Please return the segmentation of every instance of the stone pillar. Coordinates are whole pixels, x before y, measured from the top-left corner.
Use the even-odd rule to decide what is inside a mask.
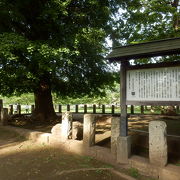
[[[154,164],[154,165],[163,167],[164,166],[168,163],[167,162],[168,156],[167,158],[168,152],[167,147],[166,130],[167,126],[165,122],[163,121],[151,121],[149,124],[149,155],[150,163]]]
[[[3,126],[8,125],[8,121],[9,117],[8,112],[8,108],[2,108],[1,113],[1,123]]]
[[[117,161],[118,163],[127,164],[128,162],[128,158],[130,157],[131,153],[131,137],[129,136],[119,136],[117,139]]]
[[[111,120],[111,153],[116,156],[117,152],[117,139],[120,135],[120,130],[119,117],[112,117]]]
[[[61,136],[62,140],[72,139],[72,113],[68,111],[62,114],[62,119],[61,132]]]
[[[95,143],[95,132],[96,128],[95,115],[91,114],[85,114],[84,116],[83,131],[83,142],[84,146],[89,147],[94,145]]]

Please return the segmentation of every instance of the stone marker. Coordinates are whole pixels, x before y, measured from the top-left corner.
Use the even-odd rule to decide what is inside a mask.
[[[61,133],[61,137],[63,140],[72,139],[72,113],[68,111],[62,114],[62,118]]]
[[[96,126],[95,115],[91,114],[85,114],[84,116],[83,131],[83,144],[87,147],[93,146],[95,143],[95,128]]]
[[[8,108],[3,108],[1,111],[1,123],[3,126],[8,125],[9,116],[8,113]]]
[[[150,163],[154,164],[154,165],[163,167],[164,166],[167,164],[167,152],[168,154],[167,147],[167,140],[165,134],[166,136],[166,130],[167,126],[165,122],[163,121],[151,121],[149,124],[149,153]]]
[[[128,160],[131,154],[131,137],[129,136],[119,136],[117,139],[117,161],[118,163],[127,164],[128,162]]]
[[[75,121],[74,123],[73,121],[72,130],[72,139],[77,140],[82,140],[83,138],[83,127],[82,123],[81,123],[77,121]]]
[[[120,121],[119,117],[112,117],[111,120],[111,153],[116,156],[117,152],[117,139],[120,135],[120,124],[119,120]]]
[[[52,127],[51,132],[53,136],[55,136],[60,137],[61,135],[61,124],[59,123],[57,124],[56,125]]]

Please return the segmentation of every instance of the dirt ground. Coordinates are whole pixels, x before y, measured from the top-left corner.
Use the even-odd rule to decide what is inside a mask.
[[[0,180],[56,180],[92,180],[126,180],[122,178],[116,177],[107,169],[112,169],[112,166],[101,162],[87,156],[81,156],[73,154],[63,151],[58,147],[54,147],[46,145],[40,144],[36,144],[31,141],[24,139],[24,137],[18,135],[17,133],[8,131],[3,129],[3,127],[0,127]],[[136,169],[130,169],[126,170],[122,169],[117,170],[124,173],[134,177],[138,180],[153,180],[152,178],[148,178],[140,175]]]
[[[27,179],[32,180],[36,180],[63,179],[61,180],[67,179],[71,179],[75,180],[85,176],[87,180],[91,178],[94,179],[103,179],[105,180],[112,176],[110,173],[105,171],[103,168],[112,168],[108,165],[86,156],[80,156],[68,153],[62,150],[57,147],[52,147],[45,145],[36,144],[30,141],[26,140],[22,137],[19,136],[15,133],[6,131],[0,128],[0,180],[12,180],[16,179],[21,180]],[[77,172],[69,173],[69,172],[76,169],[81,170],[78,174]],[[87,172],[82,169],[91,169]],[[75,174],[74,175],[72,179],[71,174]],[[93,171],[90,173],[90,170]]]

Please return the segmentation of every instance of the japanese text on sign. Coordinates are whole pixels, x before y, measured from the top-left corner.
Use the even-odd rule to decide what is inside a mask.
[[[126,83],[127,91],[127,101],[180,101],[180,67],[170,67],[166,68],[160,68],[148,69],[132,70],[128,70],[127,73],[127,79]]]

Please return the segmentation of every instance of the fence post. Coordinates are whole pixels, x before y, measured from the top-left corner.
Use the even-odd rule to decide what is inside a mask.
[[[134,105],[131,105],[131,114],[134,114]]]
[[[144,114],[144,106],[140,106],[141,114]]]
[[[111,107],[111,113],[114,114],[115,110],[115,106],[113,104]]]
[[[13,113],[13,105],[9,105],[9,114],[12,115]]]
[[[84,113],[87,113],[87,106],[88,105],[84,104]]]
[[[79,108],[77,104],[75,106],[75,112],[78,113]]]
[[[97,105],[93,104],[93,112],[95,115],[96,111],[96,106]]]
[[[61,113],[62,113],[62,105],[58,105],[58,112]]]
[[[17,106],[17,114],[21,114],[21,105],[19,103]]]
[[[70,105],[68,103],[67,107],[67,111],[70,111]]]
[[[8,108],[2,108],[1,111],[1,123],[3,126],[8,125],[8,121],[9,117],[8,112]]]
[[[165,122],[163,121],[150,121],[149,126],[149,155],[150,163],[155,164],[157,166],[163,167],[164,166],[167,164],[167,158],[168,160],[167,154],[168,156],[167,144],[166,131],[167,126]]]
[[[83,143],[85,146],[87,148],[94,145],[95,143],[95,132],[96,128],[95,115],[91,114],[85,114],[84,116],[83,131]]]
[[[176,113],[178,114],[180,109],[179,108],[178,104],[176,107]]]
[[[35,109],[35,105],[31,105],[31,113],[33,113]]]
[[[105,105],[102,105],[102,113],[105,114]]]
[[[0,114],[1,116],[1,112],[3,108],[3,101],[4,100],[0,99]],[[0,115],[0,119],[1,121],[1,117]]]

